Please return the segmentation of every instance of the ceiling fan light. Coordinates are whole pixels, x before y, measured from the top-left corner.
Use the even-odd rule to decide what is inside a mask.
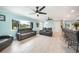
[[[39,14],[36,15],[39,17]]]

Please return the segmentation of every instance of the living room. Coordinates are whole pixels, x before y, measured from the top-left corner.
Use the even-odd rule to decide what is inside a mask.
[[[50,6],[26,6],[20,7],[22,6],[15,6],[17,7],[13,6],[12,7],[10,6],[3,6],[5,7],[0,7],[0,35],[1,42],[0,43],[0,49],[2,53],[18,53],[22,52],[23,53],[30,53],[28,52],[33,53],[31,52],[36,53],[41,53],[48,52],[46,53],[55,52],[59,52],[63,53],[61,52],[67,53],[71,52],[72,53],[77,51],[72,48],[67,48],[67,43],[62,40],[66,40],[62,38],[64,37],[62,31],[65,33],[65,29],[64,31],[63,28],[73,29],[74,31],[75,27],[73,26],[76,22],[77,22],[78,18],[78,9],[79,7],[75,7],[59,6],[60,7],[56,6],[57,7],[53,6],[49,7]],[[75,19],[76,20],[72,21],[71,20]],[[67,39],[66,41],[68,41],[70,43]],[[66,34],[67,35],[69,32]],[[72,24],[74,24],[72,25],[70,24]],[[68,46],[70,46],[69,44]],[[66,21],[67,20],[69,21]],[[70,20],[70,23],[69,22]]]

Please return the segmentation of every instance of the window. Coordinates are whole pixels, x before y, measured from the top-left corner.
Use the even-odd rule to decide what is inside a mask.
[[[33,28],[33,22],[25,21],[19,20],[21,21],[12,20],[12,30],[23,29],[29,28]]]
[[[19,25],[19,22],[15,20],[12,20],[12,30],[17,30]]]
[[[22,29],[31,28],[31,22],[27,21],[20,21],[19,24],[19,29]]]

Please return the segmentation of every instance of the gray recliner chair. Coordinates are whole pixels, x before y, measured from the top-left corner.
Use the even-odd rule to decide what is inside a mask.
[[[0,36],[0,51],[1,51],[7,47],[12,43],[13,39],[14,38],[8,35],[3,35],[5,36]]]

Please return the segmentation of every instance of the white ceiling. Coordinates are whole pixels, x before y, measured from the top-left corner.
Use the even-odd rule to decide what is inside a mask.
[[[36,10],[35,9],[35,6],[8,6],[4,7],[0,7],[1,8],[3,8],[9,10],[11,12],[22,15],[30,17],[38,20],[42,20],[42,21],[47,19],[47,17],[50,17],[55,20],[63,20],[61,19],[66,20],[74,19],[76,16],[77,15],[78,17],[79,11],[79,7],[77,6],[46,6],[46,7],[43,11],[47,13],[47,15],[41,15],[38,17],[37,18],[36,14],[32,15],[29,13],[33,13],[32,9]],[[40,5],[40,7],[41,7],[41,6]]]

